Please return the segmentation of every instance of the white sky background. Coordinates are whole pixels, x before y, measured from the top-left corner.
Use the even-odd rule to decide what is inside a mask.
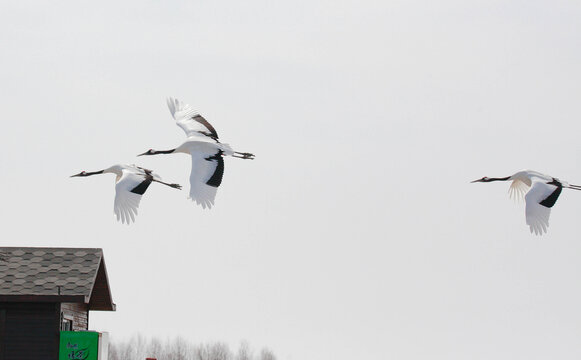
[[[0,134],[2,246],[103,247],[117,313],[91,312],[91,327],[123,340],[138,331],[147,336],[181,336],[193,341],[225,340],[234,347],[244,338],[255,348],[270,347],[280,359],[578,359],[581,355],[581,282],[580,193],[565,190],[552,214],[550,232],[544,237],[530,236],[522,207],[508,200],[508,183],[468,184],[481,176],[506,176],[527,167],[580,185],[581,5],[576,1],[309,1],[278,2],[250,0],[217,2],[139,1],[13,1],[0,3],[0,105],[4,126]],[[178,97],[200,111],[236,150],[256,153],[256,161],[227,158],[224,180],[211,212],[187,201],[190,160],[184,155],[135,158],[149,148],[170,149],[185,139],[164,105],[166,96]],[[81,170],[96,171],[117,163],[136,163],[156,170],[165,180],[185,185],[181,192],[154,184],[143,198],[136,223],[126,227],[113,219],[114,175],[69,179]]]

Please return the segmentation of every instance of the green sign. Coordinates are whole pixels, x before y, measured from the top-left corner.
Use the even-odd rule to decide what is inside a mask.
[[[99,334],[98,332],[84,331],[61,331],[60,334],[59,360],[98,360],[98,348]]]

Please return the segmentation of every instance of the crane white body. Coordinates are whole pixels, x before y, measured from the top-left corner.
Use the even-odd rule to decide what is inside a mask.
[[[504,178],[491,178],[485,177],[472,182],[512,181],[509,190],[509,196],[514,199],[519,200],[525,199],[525,212],[526,224],[530,227],[530,232],[539,235],[547,232],[551,210],[559,196],[563,188],[567,188],[577,190],[581,190],[580,186],[570,184],[566,182],[542,173],[531,170],[523,170]]]
[[[205,208],[211,208],[214,204],[217,188],[221,185],[224,169],[223,155],[249,159],[254,159],[254,154],[236,152],[227,144],[221,143],[218,139],[218,135],[213,126],[189,105],[172,98],[167,98],[168,107],[177,124],[186,133],[186,140],[180,145],[174,149],[159,151],[151,149],[140,155],[149,155],[179,153],[190,154],[192,161],[192,166],[190,176],[190,190],[188,198]]]

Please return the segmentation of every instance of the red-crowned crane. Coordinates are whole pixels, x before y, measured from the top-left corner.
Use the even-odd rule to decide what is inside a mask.
[[[159,176],[150,170],[133,165],[114,165],[110,167],[99,171],[91,172],[83,171],[70,177],[85,177],[99,174],[112,173],[116,175],[116,183],[115,187],[116,193],[114,203],[114,213],[116,214],[117,220],[128,224],[135,220],[140,201],[142,196],[152,182],[157,182],[177,189],[181,189],[180,184],[171,184],[163,182]]]
[[[254,159],[254,155],[250,153],[235,152],[228,144],[221,143],[218,139],[218,135],[214,127],[202,116],[188,105],[176,99],[168,98],[167,103],[169,109],[178,126],[183,129],[186,134],[187,138],[180,146],[169,150],[155,150],[151,149],[137,156],[178,153],[183,153],[191,155],[192,165],[190,176],[190,189],[189,198],[199,204],[204,208],[211,208],[214,203],[217,190],[222,181],[224,170],[224,163],[223,156],[227,155],[244,159]]]
[[[530,228],[530,232],[540,236],[547,231],[551,209],[556,202],[563,188],[567,188],[577,190],[581,190],[581,186],[569,184],[556,178],[531,170],[522,170],[510,176],[501,178],[493,178],[485,177],[471,182],[513,181],[508,191],[511,198],[521,199],[524,197],[526,205],[525,210],[526,223]]]

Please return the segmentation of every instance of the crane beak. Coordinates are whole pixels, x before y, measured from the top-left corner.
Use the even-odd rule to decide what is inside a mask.
[[[145,152],[137,155],[138,156],[142,156],[148,154],[149,150]]]
[[[98,174],[102,174],[106,171],[104,170],[99,170],[101,171],[89,172],[83,171],[77,174],[70,176],[71,177],[85,177]]]
[[[483,178],[479,179],[469,182],[471,183],[480,182],[485,182],[483,180],[485,179]]]

